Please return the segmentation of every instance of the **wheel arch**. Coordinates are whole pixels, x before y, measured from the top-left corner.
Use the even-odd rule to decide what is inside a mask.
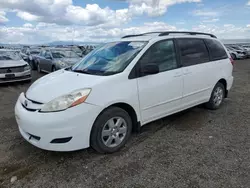
[[[225,89],[225,98],[227,98],[228,94],[227,86],[227,82],[226,79],[222,78],[216,83],[222,83],[224,85]]]
[[[98,115],[95,120],[96,122],[96,120],[103,112],[109,108],[114,107],[118,107],[124,110],[128,113],[131,118],[133,127],[133,132],[139,132],[140,130],[141,125],[140,122],[139,116],[136,111],[132,106],[132,105],[129,104],[125,102],[118,102],[111,104],[104,108]]]

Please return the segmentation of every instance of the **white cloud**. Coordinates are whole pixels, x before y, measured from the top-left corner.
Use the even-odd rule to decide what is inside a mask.
[[[126,0],[130,3],[129,7],[129,11],[130,11],[132,15],[139,15],[146,14],[150,16],[158,16],[162,15],[166,13],[168,7],[176,4],[197,2],[201,2],[201,0]]]
[[[214,17],[219,15],[219,13],[214,11],[200,10],[196,10],[191,13],[195,16],[203,16],[210,17]]]
[[[6,18],[6,12],[5,11],[1,11],[0,9],[0,24],[3,23],[10,21]]]
[[[73,5],[72,0],[12,0],[7,1],[0,1],[0,7],[17,12],[17,16],[18,16],[24,20],[29,21],[43,22],[50,23],[55,23],[65,25],[74,24],[87,25],[110,24],[108,23],[115,24],[120,24],[126,22],[130,19],[127,9],[115,10],[110,9],[109,7],[101,8],[96,4],[87,4],[86,7],[77,6]]]
[[[22,25],[24,26],[22,27],[29,28],[33,27],[34,26],[30,23],[26,23]]]
[[[28,12],[18,11],[17,14],[17,16],[23,19],[23,20],[30,21],[37,21],[41,18],[40,17],[29,13]]]
[[[202,21],[202,22],[207,23],[211,23],[218,22],[220,20],[217,18],[213,18],[215,19],[207,19]]]
[[[124,35],[135,34],[146,32],[156,31],[181,30],[188,30],[172,25],[170,25],[164,22],[148,22],[141,25],[136,26],[132,27],[120,27],[106,28],[100,25],[98,26],[89,26],[87,27],[78,25],[73,27],[67,26],[58,25],[53,23],[39,23],[35,25],[32,25],[28,23],[25,24],[21,27],[0,27],[0,33],[1,43],[12,43],[35,44],[42,44],[53,41],[72,41],[73,38],[74,41],[93,42],[105,42],[109,41],[118,40]],[[191,30],[196,31],[205,32],[214,34],[220,38],[227,39],[250,38],[250,32],[249,34],[250,25],[243,27],[238,27],[232,24],[226,24],[221,26],[215,25],[211,23],[207,24],[204,23],[197,26],[192,26]]]
[[[247,5],[249,5],[250,7],[250,1],[248,1]]]
[[[73,0],[8,0],[0,1],[0,7],[17,12],[17,16],[27,21],[31,21],[51,23],[55,23],[65,25],[73,24],[90,25],[106,24],[108,26],[112,26],[126,23],[126,22],[130,21],[133,16],[140,16],[144,14],[151,16],[158,16],[162,15],[166,13],[168,7],[177,4],[184,3],[201,2],[201,0],[125,0],[129,3],[129,7],[125,9],[113,10],[108,7],[102,8],[96,4],[88,4],[84,7],[73,5]]]
[[[94,42],[103,42],[120,39],[121,37],[125,35],[142,33],[144,32],[159,31],[176,30],[176,27],[163,22],[149,22],[151,23],[146,23],[140,26],[132,27],[120,28],[122,27],[107,28],[99,26],[90,26],[86,27],[82,26],[67,27],[59,25],[54,24],[40,23],[36,25],[31,26],[30,24],[26,24],[22,27],[4,27],[0,28],[0,37],[4,40],[0,42],[11,43],[43,43],[60,40],[61,41],[71,41],[73,38],[75,41]]]
[[[208,25],[202,24],[197,26],[196,26],[192,28],[192,30],[197,31],[209,33],[215,34],[218,38],[225,39],[239,39],[250,38],[250,34],[247,27],[236,27],[235,25],[231,24],[224,24],[223,26],[211,25],[212,24]]]

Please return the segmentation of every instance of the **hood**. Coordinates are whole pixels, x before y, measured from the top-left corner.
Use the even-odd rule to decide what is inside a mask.
[[[21,66],[28,65],[24,60],[0,60],[0,68],[13,67]]]
[[[69,65],[73,65],[82,59],[83,58],[78,57],[80,58],[63,58],[57,59],[55,60],[61,61]]]
[[[26,94],[27,98],[28,98],[35,101],[43,103],[46,103],[58,97],[69,93],[73,91],[78,89],[91,88],[95,85],[102,82],[102,81],[107,78],[104,76],[100,76],[84,74],[67,71],[63,70],[60,70],[53,73],[47,75],[39,79],[33,83],[27,91]]]

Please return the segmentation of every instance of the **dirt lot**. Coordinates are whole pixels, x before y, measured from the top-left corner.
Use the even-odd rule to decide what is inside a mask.
[[[61,187],[96,187],[116,187],[133,187],[137,188],[152,187],[209,187],[213,188],[224,187],[250,187],[250,81],[250,60],[236,61],[234,74],[235,78],[234,86],[222,108],[216,111],[209,111],[201,107],[197,107],[175,115],[168,117],[145,126],[140,135],[135,135],[122,151],[111,155],[100,155],[89,149],[75,152],[63,153],[44,151],[34,147],[25,141],[19,134],[13,111],[15,103],[19,94],[27,89],[30,84],[19,84],[0,86],[0,187]],[[18,179],[13,183],[9,182],[14,175]],[[39,76],[34,72],[34,78]]]

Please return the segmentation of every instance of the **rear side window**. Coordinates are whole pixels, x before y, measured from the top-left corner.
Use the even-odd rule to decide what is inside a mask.
[[[228,56],[224,48],[221,43],[215,40],[211,40],[207,39],[205,41],[209,50],[210,56],[212,61],[223,59],[229,58],[228,57]]]
[[[188,39],[184,38],[186,39],[178,39],[177,41],[180,52],[181,61],[183,66],[189,66],[198,64],[203,63],[209,62],[209,55],[205,44],[203,40],[201,39]]]

